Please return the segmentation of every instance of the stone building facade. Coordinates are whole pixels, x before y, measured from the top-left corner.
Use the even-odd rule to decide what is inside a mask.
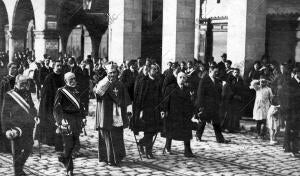
[[[299,22],[300,6],[300,0],[92,0],[91,9],[87,10],[83,9],[83,0],[0,0],[0,50],[9,51],[10,59],[14,58],[12,53],[28,48],[33,48],[37,59],[42,59],[44,52],[56,58],[59,52],[65,53],[69,51],[85,56],[90,52],[95,56],[103,57],[108,56],[109,59],[120,63],[126,60],[142,57],[151,57],[161,64],[163,69],[168,61],[179,61],[197,59],[204,61],[213,55],[216,61],[220,60],[220,55],[225,52],[228,54],[228,59],[243,70],[247,71],[255,60],[259,60],[264,53],[272,60],[279,62],[290,60],[300,61]],[[86,52],[78,51],[72,47],[70,40],[76,41],[78,45],[84,43]],[[83,42],[77,37],[82,37],[81,27],[84,26]],[[74,28],[79,31],[74,39]]]

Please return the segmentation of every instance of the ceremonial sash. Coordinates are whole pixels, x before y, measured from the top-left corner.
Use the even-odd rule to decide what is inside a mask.
[[[12,91],[7,92],[23,109],[29,114],[30,112],[30,105],[23,99],[25,98],[23,98],[16,92],[12,90]]]
[[[80,108],[80,104],[78,100],[76,99],[74,95],[69,92],[69,91],[64,88],[61,89],[62,91],[68,98],[76,107],[78,107],[79,110]]]

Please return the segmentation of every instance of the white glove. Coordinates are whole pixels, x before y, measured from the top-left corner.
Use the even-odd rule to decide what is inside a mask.
[[[17,131],[19,130],[13,129],[6,131],[6,137],[10,140],[14,139],[19,136],[20,136],[20,132]]]

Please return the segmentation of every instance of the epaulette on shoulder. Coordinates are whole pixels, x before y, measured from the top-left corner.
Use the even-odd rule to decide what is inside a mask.
[[[15,90],[12,89],[12,90],[7,91],[7,93],[11,93]]]
[[[57,92],[63,91],[61,90],[65,87],[61,87],[57,89]]]

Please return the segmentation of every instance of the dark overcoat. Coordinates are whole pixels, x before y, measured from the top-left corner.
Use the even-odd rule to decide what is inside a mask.
[[[174,85],[172,85],[168,86],[165,92],[164,97],[164,111],[168,114],[165,120],[165,129],[166,135],[167,137],[175,140],[186,141],[192,139],[192,124],[191,120],[193,115],[193,109],[194,107],[191,94],[190,93],[190,89],[184,86],[181,90],[177,84]]]
[[[288,117],[287,121],[291,122],[292,126],[291,128],[296,131],[300,132],[300,83],[297,82],[296,79],[291,79],[289,85],[290,89],[290,93],[291,93],[289,97],[290,107],[290,111],[291,115]]]
[[[54,145],[55,143],[55,132],[56,128],[55,121],[53,114],[54,100],[55,100],[56,92],[59,88],[64,86],[65,82],[62,74],[60,75],[54,73],[50,73],[46,78],[44,82],[44,85],[41,92],[41,99],[40,103],[38,116],[40,117],[41,136],[41,142],[50,145]]]
[[[157,132],[162,129],[161,128],[161,121],[160,114],[161,108],[162,90],[161,85],[162,87],[162,79],[158,79],[152,80],[147,76],[141,76],[141,77],[137,79],[134,92],[133,113],[133,118],[130,123],[131,123],[131,129],[135,132],[144,131],[151,132]],[[145,99],[152,97],[151,98],[151,102]],[[155,87],[155,90],[151,89]],[[144,112],[141,114],[142,110]]]
[[[212,80],[207,74],[200,82],[197,93],[196,103],[196,107],[197,109],[201,108],[199,107],[204,108],[201,119],[208,122],[214,121],[212,122],[217,122],[219,123],[222,119],[220,115],[221,115],[222,98],[222,82],[217,79],[215,79],[215,84]]]

